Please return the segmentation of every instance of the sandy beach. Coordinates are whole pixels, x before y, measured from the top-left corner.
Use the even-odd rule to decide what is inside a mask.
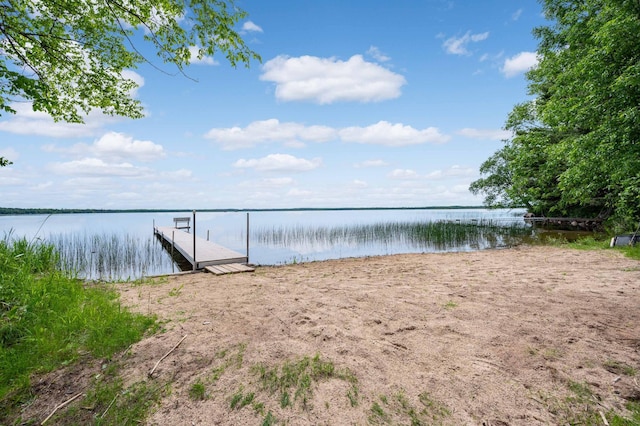
[[[640,263],[612,250],[584,251],[551,247],[521,247],[513,249],[458,253],[401,255],[337,260],[258,268],[255,272],[220,276],[202,273],[153,279],[142,285],[125,284],[121,289],[122,302],[138,312],[157,314],[164,330],[132,346],[124,362],[123,374],[130,383],[150,379],[168,384],[169,390],[147,422],[152,425],[251,425],[274,424],[303,425],[427,424],[462,425],[550,425],[599,420],[602,415],[625,412],[625,403],[640,399],[637,373],[640,366]],[[336,368],[333,375],[312,376],[308,394],[295,396],[296,386],[288,389],[289,405],[281,390],[268,389],[260,379],[259,367],[278,371],[314,357]],[[202,385],[199,397],[189,393],[197,382]],[[153,378],[146,376],[157,363]]]

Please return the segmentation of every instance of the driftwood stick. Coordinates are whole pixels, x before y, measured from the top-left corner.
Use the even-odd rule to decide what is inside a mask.
[[[52,412],[41,422],[41,425],[44,425],[57,411],[70,403],[82,395],[82,393],[79,393],[62,403],[56,406]]]
[[[599,411],[599,413],[602,419],[605,426],[610,426],[605,416],[602,411]]]
[[[113,399],[106,409],[105,410],[100,417],[100,418],[104,418],[104,417],[107,413],[118,397],[119,396],[119,392]]]
[[[151,377],[158,366],[162,360],[163,360],[175,350],[184,340],[188,335],[185,335],[177,344],[162,357],[158,360],[153,368],[148,374],[149,377]]]

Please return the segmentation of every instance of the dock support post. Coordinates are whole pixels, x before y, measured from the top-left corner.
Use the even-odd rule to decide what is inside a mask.
[[[207,230],[207,241],[209,241],[209,230]]]
[[[247,212],[246,215],[246,251],[247,265],[249,262],[249,212]]]
[[[197,270],[196,251],[196,210],[193,210],[193,269],[191,270],[195,271]]]
[[[175,238],[175,231],[172,231],[171,251],[172,272],[176,271],[175,270],[174,265],[175,265],[174,256]]]

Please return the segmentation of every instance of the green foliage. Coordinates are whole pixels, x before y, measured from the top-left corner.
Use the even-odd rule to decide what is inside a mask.
[[[241,387],[236,393],[232,395],[230,405],[232,409],[241,409],[248,405],[252,404],[255,398],[255,394],[252,392],[245,394],[243,392],[243,388]]]
[[[609,422],[610,426],[640,426],[640,402],[628,402],[626,405],[627,410],[631,413],[631,418],[623,417],[617,414],[613,414],[609,416]]]
[[[604,361],[603,365],[606,370],[613,373],[622,375],[631,376],[636,376],[636,369],[633,367],[625,363],[613,360],[609,360],[605,362]]]
[[[270,410],[265,417],[263,422],[262,425],[263,426],[271,426],[276,424],[277,422],[277,420]]]
[[[152,408],[157,405],[164,394],[164,388],[160,382],[154,381],[143,381],[137,382],[125,388],[122,378],[118,375],[112,377],[105,375],[97,378],[88,391],[82,403],[82,407],[91,407],[79,410],[72,407],[56,416],[57,424],[93,424],[97,426],[102,425],[127,424],[139,424],[143,422]]]
[[[543,0],[543,11],[553,25],[536,28],[534,33],[539,40],[538,52],[539,64],[527,74],[530,93],[535,99],[515,107],[507,119],[506,128],[515,133],[505,146],[482,165],[481,173],[485,176],[471,184],[471,192],[485,194],[485,203],[490,206],[524,206],[537,215],[611,218],[610,223],[628,228],[640,220],[640,107],[640,5],[637,1],[611,0]]]
[[[451,416],[451,412],[445,406],[431,398],[427,392],[423,392],[417,396],[422,406],[414,406],[409,400],[403,391],[398,391],[391,399],[384,395],[379,398],[385,407],[383,407],[378,402],[374,402],[371,408],[371,412],[368,418],[368,423],[373,425],[396,424],[392,422],[393,418],[401,419],[401,424],[409,424],[413,426],[428,425],[438,425],[443,424],[445,419]]]
[[[571,248],[582,250],[596,250],[609,249],[610,245],[610,240],[606,237],[595,235],[597,236],[591,236],[579,238],[569,243],[566,239],[546,239],[543,244],[562,246],[567,246]],[[640,243],[633,246],[616,246],[614,250],[624,253],[625,256],[630,258],[640,260]]]
[[[536,396],[546,407],[549,412],[554,415],[557,424],[586,425],[598,426],[603,424],[603,416],[607,418],[608,424],[615,426],[640,426],[640,403],[633,401],[628,401],[625,406],[629,412],[630,416],[623,416],[622,414],[611,409],[605,412],[588,383],[569,380],[566,384],[568,392],[564,397],[560,397],[539,392]]]
[[[97,108],[108,114],[115,114],[135,118],[142,117],[142,105],[132,97],[130,92],[138,86],[125,72],[141,63],[153,61],[141,54],[141,45],[150,45],[162,62],[174,65],[181,73],[192,59],[191,49],[197,48],[197,58],[219,54],[225,56],[232,66],[242,63],[248,66],[251,59],[260,59],[258,55],[249,49],[234,28],[235,24],[247,14],[236,7],[233,0],[143,0],[134,2],[70,0],[26,0],[18,2],[1,2],[0,7],[0,112],[15,112],[11,106],[14,101],[32,101],[34,110],[48,112],[54,119],[82,123],[81,113]]]
[[[347,396],[352,406],[357,406],[359,398],[359,392],[357,386],[357,378],[348,370],[337,370],[331,361],[323,361],[317,353],[313,358],[305,357],[297,361],[286,361],[283,365],[270,368],[263,364],[254,365],[252,372],[257,376],[261,388],[273,394],[278,393],[280,408],[293,407],[298,401],[304,410],[309,407],[313,391],[313,384],[324,379],[334,378],[347,381],[351,386],[347,392]]]
[[[117,292],[103,287],[87,287],[81,282],[70,278],[56,269],[57,254],[51,245],[31,245],[25,239],[12,242],[0,240],[0,372],[0,399],[3,405],[7,405],[7,398],[15,402],[28,391],[32,374],[50,371],[73,362],[88,353],[96,357],[108,357],[138,340],[156,321],[152,318],[131,313],[119,305]]]
[[[199,380],[194,383],[193,383],[189,389],[189,395],[192,400],[197,401],[206,399],[206,385]]]
[[[371,413],[368,418],[368,422],[371,424],[385,424],[389,423],[389,416],[379,404],[378,402],[374,402],[371,408]]]

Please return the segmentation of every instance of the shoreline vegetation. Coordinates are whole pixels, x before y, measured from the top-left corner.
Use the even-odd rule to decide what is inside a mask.
[[[284,212],[307,211],[359,211],[382,210],[453,210],[476,209],[487,209],[483,206],[433,206],[411,207],[325,207],[311,208],[313,207],[259,209],[261,208],[250,209],[225,208],[217,209],[195,209],[199,212],[215,213],[242,212]],[[194,209],[66,209],[44,208],[20,208],[0,207],[0,215],[31,215],[54,214],[81,214],[104,213],[153,213],[192,212]]]
[[[37,398],[39,379],[48,373],[102,361],[104,378],[96,382],[87,395],[93,394],[95,404],[103,405],[106,391],[113,395],[124,391],[122,380],[115,374],[122,351],[158,328],[156,316],[134,313],[120,303],[120,295],[115,285],[102,282],[85,282],[74,277],[59,267],[59,254],[53,245],[40,242],[30,243],[25,239],[10,241],[6,239],[0,242],[0,424],[17,424],[22,410]],[[143,419],[143,413],[128,413],[134,420]],[[136,388],[130,388],[128,392],[136,394]],[[116,424],[106,418],[104,424]],[[130,396],[123,395],[123,400],[129,400]],[[57,424],[53,418],[50,424]]]

